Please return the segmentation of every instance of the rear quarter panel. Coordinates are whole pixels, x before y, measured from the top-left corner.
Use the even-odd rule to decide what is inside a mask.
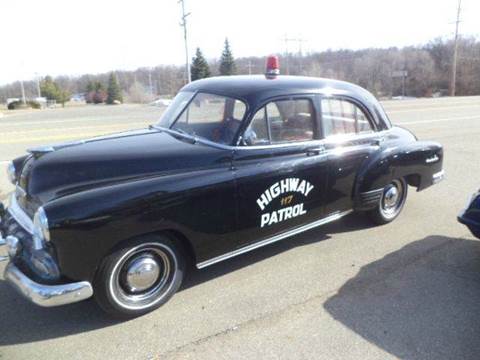
[[[399,128],[392,128],[392,133],[384,142],[380,144],[378,151],[374,152],[359,172],[357,179],[357,192],[366,192],[382,188],[394,179],[402,177],[405,177],[409,185],[416,187],[418,191],[425,189],[433,184],[433,175],[441,171],[443,164],[443,148],[439,143],[431,141],[419,141],[410,133],[406,130]]]

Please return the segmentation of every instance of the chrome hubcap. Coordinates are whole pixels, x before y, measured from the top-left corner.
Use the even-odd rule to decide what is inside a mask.
[[[158,279],[160,274],[160,267],[156,260],[152,256],[148,255],[144,255],[139,257],[135,259],[127,266],[126,277],[126,284],[128,289],[133,293],[137,293],[145,290],[153,286]]]
[[[384,196],[385,197],[384,201],[385,205],[386,208],[390,208],[395,207],[396,203],[397,204],[399,196],[399,192],[397,188],[398,187],[392,186],[386,192]]]
[[[387,186],[384,191],[380,206],[380,209],[383,215],[387,218],[393,218],[400,212],[403,205],[404,200],[405,196],[405,184],[400,180],[395,180]]]
[[[160,243],[145,243],[132,248],[123,255],[116,264],[109,279],[109,288],[113,300],[123,307],[129,309],[144,309],[154,305],[162,300],[172,286],[177,264],[176,258],[171,249]]]

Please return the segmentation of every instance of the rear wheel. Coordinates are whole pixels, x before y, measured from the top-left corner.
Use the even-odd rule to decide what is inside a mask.
[[[408,187],[406,181],[402,178],[391,181],[384,189],[382,196],[378,205],[376,208],[368,212],[369,217],[377,224],[386,224],[392,222],[399,215],[403,208],[407,197]]]
[[[185,262],[181,249],[170,239],[164,236],[149,236],[128,243],[106,257],[103,261],[94,281],[95,295],[97,302],[103,310],[117,317],[135,317],[154,310],[169,300],[175,293],[181,285],[185,270]]]

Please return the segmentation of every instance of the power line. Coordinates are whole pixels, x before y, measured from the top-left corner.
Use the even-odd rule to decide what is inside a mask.
[[[186,81],[188,84],[191,80],[191,77],[189,61],[188,45],[187,36],[187,22],[186,18],[192,13],[185,13],[185,1],[183,0],[179,0],[178,3],[180,3],[182,8],[182,19],[180,24],[184,29],[185,54],[186,60],[185,65],[186,63],[186,68],[185,72],[186,76]]]
[[[455,24],[455,30],[454,49],[452,67],[451,81],[450,92],[450,96],[455,96],[456,90],[456,80],[457,66],[458,48],[459,28],[461,9],[461,4],[462,0],[458,0],[457,16]]]
[[[289,51],[289,43],[292,42],[296,42],[298,45],[298,52],[300,56],[300,69],[302,68],[301,59],[303,57],[302,52],[302,45],[304,41],[305,43],[305,39],[301,37],[295,38],[289,38],[286,33],[283,39],[285,43],[285,54],[286,70],[286,74],[287,76],[290,72],[290,68],[289,59],[290,56]]]

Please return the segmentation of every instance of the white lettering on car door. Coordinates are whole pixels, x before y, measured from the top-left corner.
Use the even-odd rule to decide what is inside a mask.
[[[304,203],[301,203],[290,205],[293,201],[295,194],[301,194],[306,198],[315,187],[307,181],[296,178],[286,178],[275,183],[265,190],[256,201],[261,211],[264,211],[272,201],[281,196],[280,206],[285,206],[270,212],[262,213],[260,219],[260,227],[268,226],[290,219],[306,214],[308,212],[304,208]],[[283,195],[289,193],[292,195],[283,197]]]

